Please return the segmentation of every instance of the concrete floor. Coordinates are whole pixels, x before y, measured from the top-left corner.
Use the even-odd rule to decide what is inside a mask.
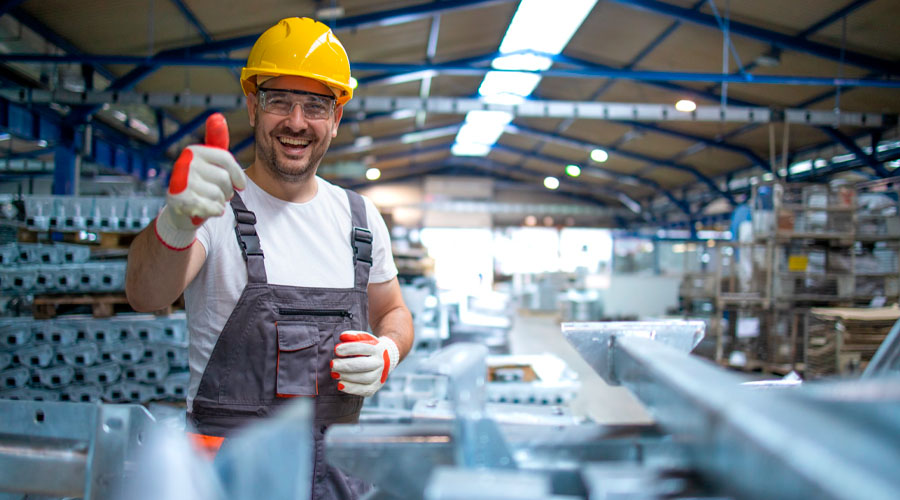
[[[640,423],[651,422],[651,418],[639,401],[626,388],[609,386],[599,376],[566,340],[562,335],[557,314],[519,311],[515,316],[510,334],[511,354],[552,354],[563,360],[571,369],[577,373],[581,382],[581,390],[571,406],[576,415],[586,416],[600,423],[607,424]]]

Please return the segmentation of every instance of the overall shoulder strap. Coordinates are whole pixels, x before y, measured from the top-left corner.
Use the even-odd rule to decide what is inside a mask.
[[[372,258],[373,236],[368,227],[365,202],[358,193],[345,189],[350,204],[352,228],[350,238],[351,245],[353,249],[354,277],[355,288],[365,290],[367,289],[370,269],[373,262]]]
[[[247,265],[248,277],[248,283],[268,283],[264,264],[264,257],[259,238],[255,228],[256,218],[255,214],[247,208],[239,194],[236,191],[230,203],[235,217],[235,232],[238,244]]]

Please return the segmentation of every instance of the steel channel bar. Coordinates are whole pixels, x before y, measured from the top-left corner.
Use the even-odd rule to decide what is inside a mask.
[[[649,339],[617,337],[611,346],[614,376],[648,406],[660,425],[678,442],[687,442],[692,462],[703,476],[724,490],[755,498],[899,498],[900,484],[895,468],[900,462],[900,451],[884,438],[884,430],[866,428],[858,423],[830,412],[820,404],[805,402],[796,394],[772,391],[757,391],[739,386],[744,378],[726,372],[710,362],[688,355]]]
[[[0,484],[0,490],[51,496],[80,497],[84,494],[88,451],[86,443],[80,441],[36,438],[16,440],[0,439]]]

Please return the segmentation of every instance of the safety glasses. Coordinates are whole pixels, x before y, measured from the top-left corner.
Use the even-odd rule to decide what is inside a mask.
[[[329,118],[335,109],[335,99],[331,96],[300,90],[265,88],[258,88],[258,95],[259,103],[263,111],[280,116],[289,116],[292,112],[295,105],[299,105],[305,118],[309,120],[320,120]]]

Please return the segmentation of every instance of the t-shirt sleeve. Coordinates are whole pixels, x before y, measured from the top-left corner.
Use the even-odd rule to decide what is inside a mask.
[[[211,246],[211,242],[212,238],[211,231],[212,219],[207,219],[198,229],[196,233],[196,238],[198,242],[202,244],[208,256]]]
[[[369,227],[373,234],[373,264],[370,270],[369,283],[382,283],[390,280],[397,276],[398,271],[393,258],[390,239],[390,235],[385,222],[379,211],[368,197],[363,197],[365,202],[367,216]]]

